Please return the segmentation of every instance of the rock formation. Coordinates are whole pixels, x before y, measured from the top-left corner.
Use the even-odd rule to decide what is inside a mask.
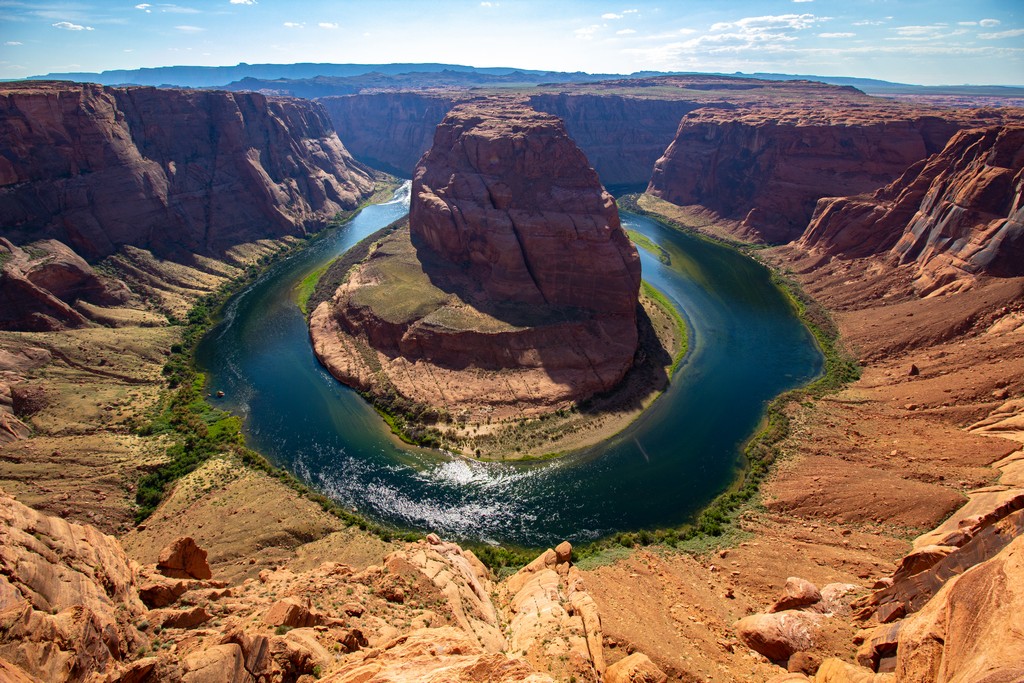
[[[0,491],[0,677],[5,681],[110,681],[180,680],[185,682],[325,680],[340,683],[395,680],[432,682],[491,681],[546,683],[570,678],[597,683],[604,669],[600,618],[576,568],[571,565],[569,543],[549,551],[505,584],[497,584],[473,553],[433,536],[390,553],[382,563],[360,572],[330,561],[300,574],[281,568],[234,585],[210,579],[204,551],[186,537],[168,546],[160,563],[192,567],[176,577],[166,576],[167,567],[141,566],[127,559],[117,540],[87,525],[75,525],[34,512]],[[630,660],[630,668],[655,673],[657,669],[639,653]],[[205,567],[193,571],[199,555]]]
[[[780,113],[778,108],[757,108],[737,114],[728,110],[700,109],[682,119],[675,139],[655,166],[648,192],[678,205],[700,204],[724,217],[742,222],[741,233],[772,243],[784,243],[801,236],[820,198],[868,192],[899,177],[909,166],[941,150],[957,129],[1000,117],[989,113],[974,119],[967,114],[923,115],[904,109],[889,110],[878,105],[858,106],[852,114],[845,108],[815,110],[805,104]]]
[[[812,220],[800,242],[801,247],[824,256],[861,257],[888,252],[902,264],[913,264],[917,274],[916,289],[925,294],[958,280],[984,273],[1006,277],[1024,275],[1024,126],[1003,126],[957,132],[942,151],[912,166],[899,179],[869,195],[823,199],[819,202]]]
[[[640,277],[638,254],[620,227],[616,206],[558,120],[517,105],[491,103],[456,107],[438,128],[433,148],[424,156],[414,179],[409,233],[400,232],[381,243],[336,292],[333,300],[319,305],[311,317],[311,333],[318,356],[337,378],[376,395],[392,390],[409,400],[450,410],[496,411],[493,416],[550,411],[617,385],[632,364],[638,341],[636,310]]]
[[[90,84],[33,82],[4,84],[0,91],[0,143],[9,153],[0,156],[0,222],[8,239],[19,245],[46,238],[58,239],[89,261],[100,259],[127,245],[144,248],[160,256],[221,255],[236,244],[303,233],[307,228],[322,224],[342,209],[354,209],[374,184],[343,148],[322,108],[306,101],[244,93],[106,87]]]
[[[86,325],[89,320],[89,309],[80,310],[74,306],[80,302],[104,306],[116,306],[126,304],[135,297],[122,282],[97,272],[85,261],[64,244],[55,240],[42,240],[28,245],[23,249],[15,246],[7,239],[0,237],[0,329],[45,331]]]

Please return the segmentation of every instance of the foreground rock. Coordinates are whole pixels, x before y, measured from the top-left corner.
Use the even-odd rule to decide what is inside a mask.
[[[0,492],[0,678],[7,680],[134,682],[163,680],[188,682],[325,680],[340,683],[375,681],[467,682],[488,681],[543,683],[572,678],[597,683],[605,669],[600,617],[573,564],[568,542],[548,551],[503,584],[497,584],[473,553],[433,536],[390,553],[383,562],[360,571],[330,561],[302,573],[279,568],[234,585],[206,578],[205,552],[186,536],[168,546],[158,566],[141,566],[127,559],[117,540],[92,528],[41,515]],[[638,655],[616,670],[658,671]]]
[[[378,396],[396,394],[406,400],[457,416],[472,412],[476,422],[550,412],[616,386],[633,363],[638,342],[637,307],[640,275],[638,254],[620,226],[616,206],[558,120],[516,104],[491,103],[456,107],[438,128],[433,148],[423,157],[414,182],[409,232],[399,231],[375,247],[364,262],[353,270],[331,300],[319,305],[310,318],[311,333],[317,355],[338,379]]]

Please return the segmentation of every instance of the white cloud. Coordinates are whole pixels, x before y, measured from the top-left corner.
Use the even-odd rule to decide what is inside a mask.
[[[1009,38],[1024,36],[1024,28],[1019,29],[1014,29],[993,33],[981,33],[977,36],[982,39],[991,40]]]
[[[971,21],[962,21],[957,23],[959,24],[957,25],[964,26],[977,26],[979,22]]]
[[[588,40],[592,39],[593,37],[603,26],[595,24],[574,30],[574,33],[577,39]]]
[[[878,20],[862,20],[851,23],[854,26],[874,26],[883,25],[886,21]]]
[[[335,29],[339,28],[339,24],[335,22],[319,22],[318,25],[320,28],[327,29]]]
[[[633,29],[623,29],[616,31],[617,36],[618,35],[629,35],[634,34],[637,32]]]
[[[23,45],[23,43],[19,41],[7,41],[2,44],[5,46],[19,46]]]
[[[989,28],[997,26],[1001,23],[999,20],[994,19],[990,19],[983,19],[978,23],[983,27]]]
[[[52,24],[52,27],[64,30],[75,31],[94,31],[93,27],[76,24],[66,21],[61,21]]]
[[[480,7],[491,8],[500,6],[500,3],[496,2],[487,1],[485,0],[480,3]]]
[[[791,0],[795,3],[799,3],[812,2],[815,0]]]
[[[929,25],[912,25],[897,27],[895,31],[898,37],[890,37],[886,40],[931,41],[945,39],[966,34],[970,31],[964,28],[956,29],[951,29],[947,23],[937,23]]]
[[[628,9],[622,11],[622,14],[634,14],[639,13],[639,9]]]
[[[798,30],[809,28],[817,22],[826,20],[814,14],[799,14],[771,15],[755,17],[747,17],[731,22],[717,22],[710,27],[710,31],[723,31],[733,29],[737,29],[743,32],[763,32],[769,30],[785,29]]]
[[[198,9],[170,4],[162,4],[157,6],[160,12],[176,14],[198,14],[202,12]]]
[[[256,0],[230,0],[230,4],[237,5],[253,5],[257,4]]]
[[[607,20],[613,20],[622,19],[624,15],[620,14],[610,13],[601,14],[601,18]]]
[[[135,9],[142,10],[147,13],[151,13],[151,9],[152,5],[148,3],[143,3],[135,5]]]
[[[302,22],[294,22],[288,21],[283,23],[283,26],[287,28],[303,28],[305,24]]]
[[[190,25],[178,25],[173,28],[179,31],[186,33],[197,33],[205,31],[206,29],[201,27]]]
[[[818,37],[829,39],[838,38],[846,38],[855,36],[857,34],[850,32],[835,32],[833,33],[818,33]]]

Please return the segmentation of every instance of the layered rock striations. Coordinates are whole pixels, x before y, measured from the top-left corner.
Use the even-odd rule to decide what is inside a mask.
[[[637,310],[640,269],[638,254],[621,228],[615,205],[558,119],[515,104],[462,105],[451,112],[437,129],[433,147],[423,158],[415,176],[409,230],[384,241],[311,316],[311,331],[317,354],[333,374],[347,383],[376,394],[393,389],[404,398],[456,412],[464,410],[496,416],[543,413],[616,386],[631,366],[638,343]]]
[[[771,243],[784,243],[800,237],[821,197],[866,193],[897,178],[911,165],[940,151],[957,130],[978,123],[998,121],[1000,114],[987,111],[977,115],[961,112],[940,116],[919,114],[913,110],[860,103],[850,107],[827,106],[817,110],[807,103],[790,105],[780,113],[778,108],[757,107],[740,113],[705,108],[683,117],[674,141],[657,162],[647,192],[678,205],[700,204],[726,218],[742,222],[740,233]]]
[[[144,248],[160,256],[177,257],[194,253],[218,256],[239,243],[298,234],[346,209],[352,209],[372,190],[373,182],[342,147],[323,108],[310,102],[285,98],[270,98],[254,93],[197,92],[148,88],[117,88],[88,84],[34,82],[6,84],[0,91],[0,208],[0,223],[6,237],[18,245],[46,238],[58,239],[89,261],[109,256],[125,245]]]
[[[913,264],[917,275],[915,285],[920,293],[929,293],[945,285],[982,273],[1005,277],[1024,276],[1024,126],[1001,126],[960,131],[942,151],[912,166],[896,181],[870,194],[822,199],[798,246],[818,255],[854,258],[888,253],[900,264]]]

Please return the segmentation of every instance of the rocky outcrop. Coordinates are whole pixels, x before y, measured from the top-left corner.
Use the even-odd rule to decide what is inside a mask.
[[[157,564],[157,570],[166,577],[176,578],[211,579],[212,575],[207,558],[207,552],[198,546],[192,538],[187,536],[179,538],[167,546],[161,552]]]
[[[278,567],[234,586],[210,580],[165,577],[159,567],[129,562],[117,540],[88,527],[41,515],[0,492],[0,677],[5,681],[104,681],[109,683],[151,680],[190,682],[323,680],[338,683],[393,680],[435,682],[490,681],[549,683],[556,679],[598,682],[604,669],[600,618],[576,568],[571,565],[568,542],[549,550],[506,584],[497,584],[473,553],[430,534],[425,540],[401,545],[379,564],[359,572],[332,561],[299,573]],[[643,672],[646,677],[617,680],[665,680],[648,660],[638,653],[616,669]],[[203,554],[186,539],[169,545],[170,564],[191,566],[186,557]]]
[[[300,234],[325,222],[342,209],[354,209],[374,185],[340,143],[323,108],[310,102],[284,98],[269,98],[258,94],[105,87],[92,84],[34,82],[5,84],[0,90],[0,143],[8,152],[0,157],[0,220],[5,236],[18,245],[46,238],[58,239],[91,262],[114,253],[125,244],[147,249],[159,256],[219,255],[238,243]]]
[[[900,630],[896,670],[896,680],[907,683],[997,682],[1024,679],[1024,632],[1009,625],[1019,621],[1024,604],[1024,538],[1018,537],[996,556],[949,581],[919,613],[905,622]]]
[[[700,204],[727,218],[743,222],[741,233],[772,243],[789,242],[802,234],[820,198],[868,192],[899,177],[910,165],[940,150],[963,123],[931,116],[921,116],[906,112],[862,109],[855,116],[842,109],[815,111],[803,104],[782,114],[775,108],[742,112],[699,110],[683,118],[671,145],[657,162],[647,192],[678,205]]]
[[[146,611],[136,590],[137,569],[128,559],[117,540],[91,527],[68,523],[58,518],[48,517],[18,503],[5,493],[0,492],[0,657],[42,680],[53,681],[81,680],[113,668],[146,640],[133,623]]]
[[[340,139],[355,158],[369,165],[402,177],[412,177],[419,160],[431,146],[436,128],[458,99],[458,95],[439,95],[410,92],[395,93],[365,93],[356,95],[325,97],[318,100],[328,114]]]
[[[888,253],[901,264],[912,264],[917,274],[915,286],[923,295],[956,281],[982,273],[1006,277],[1024,275],[1024,126],[1003,126],[957,132],[942,151],[912,166],[896,181],[868,195],[821,199],[799,246],[822,255],[852,258]]]
[[[533,305],[579,307],[602,313],[630,316],[635,309],[641,271],[637,254],[621,227],[613,198],[603,189],[597,176],[558,119],[515,105],[464,105],[450,113],[438,128],[432,147],[419,164],[413,183],[410,221],[413,243],[455,267],[464,269],[483,295],[492,301],[509,300]]]
[[[8,239],[0,238],[0,329],[35,331],[49,331],[70,327],[80,327],[89,324],[89,309],[75,308],[81,302],[104,306],[118,306],[133,300],[133,295],[122,282],[96,272],[89,264],[61,242],[54,240],[44,240],[32,243],[23,249],[15,246]]]
[[[615,386],[631,366],[638,342],[636,310],[640,277],[638,254],[620,226],[616,206],[558,120],[511,103],[492,102],[457,107],[439,127],[432,150],[423,158],[414,181],[408,234],[401,230],[377,245],[329,300],[316,308],[309,323],[317,355],[337,378],[376,395],[393,391],[406,399],[456,413],[463,410],[493,410],[523,414],[551,411]]]

